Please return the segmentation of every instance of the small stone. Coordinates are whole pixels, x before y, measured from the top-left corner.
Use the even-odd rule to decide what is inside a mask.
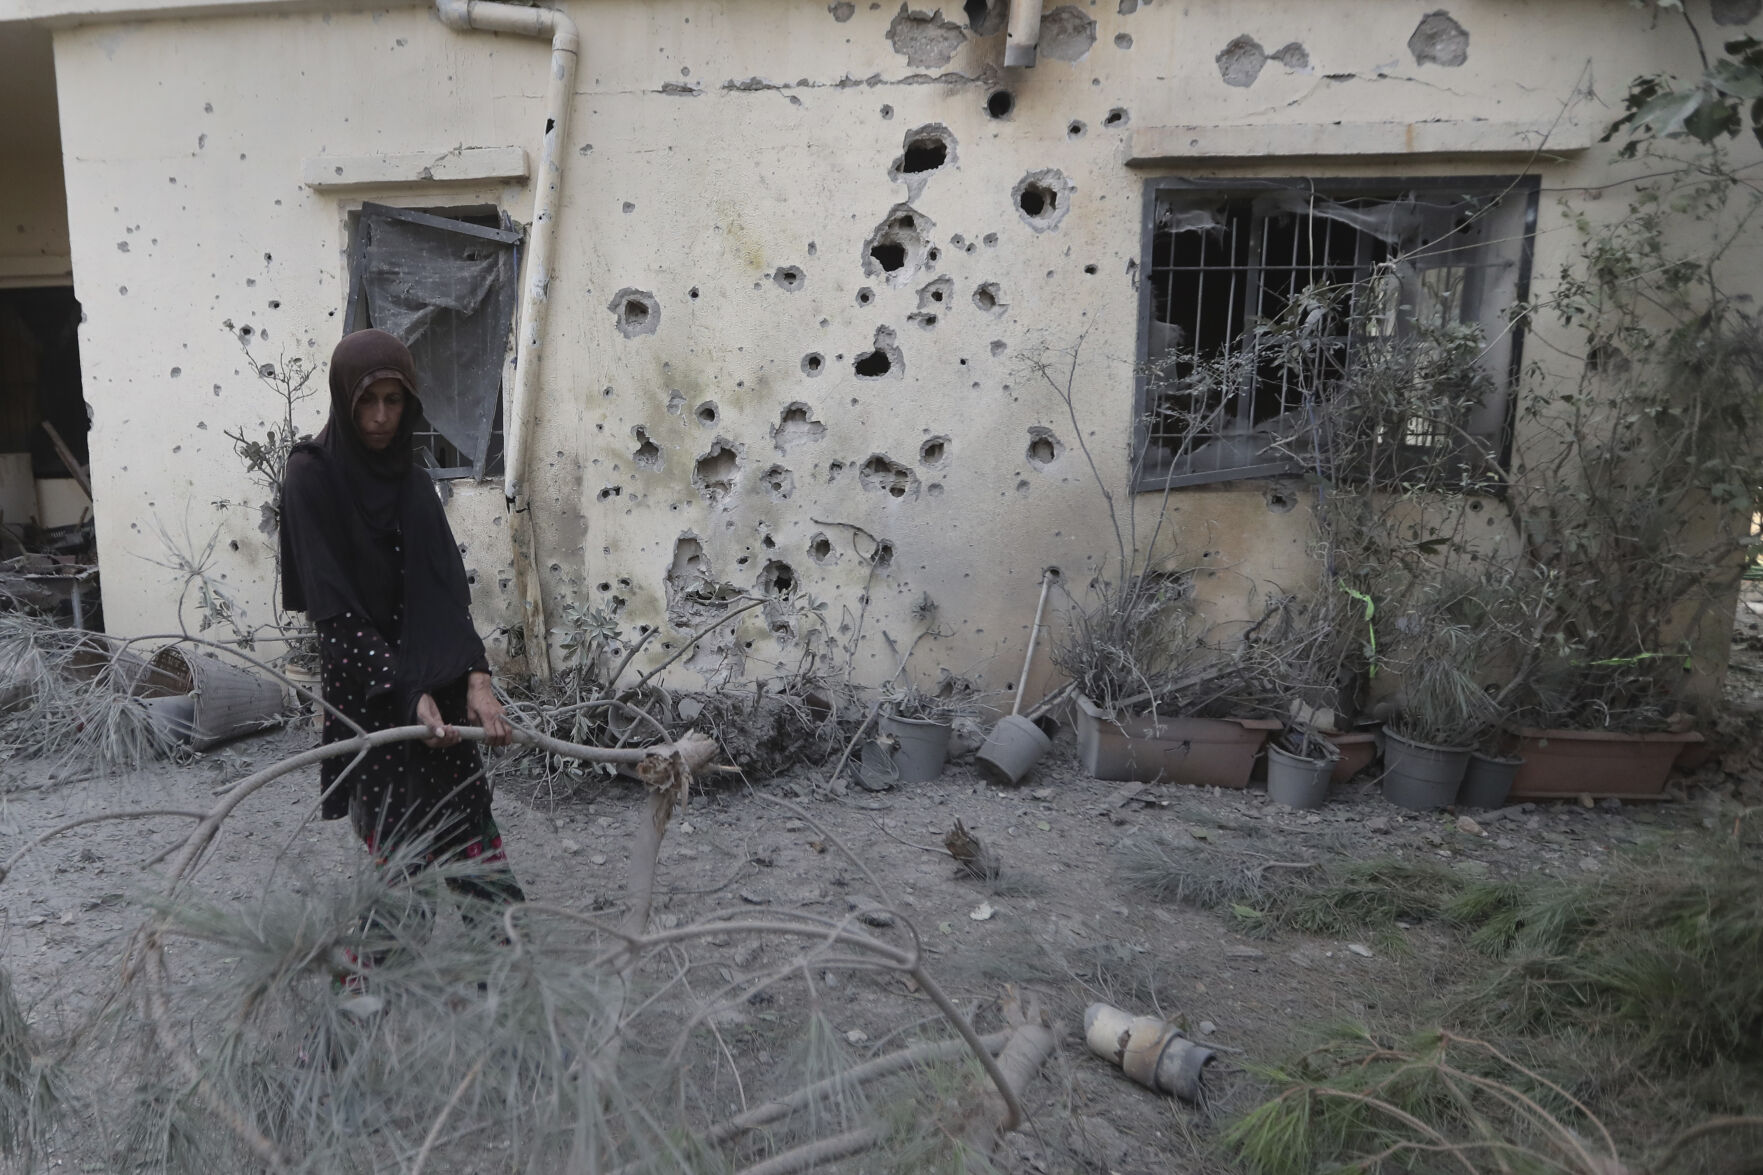
[[[694,826],[689,822],[685,821],[681,821],[678,827],[678,831],[683,834],[689,834],[695,831]]]
[[[601,816],[596,819],[596,826],[602,829],[612,828],[613,822],[609,817]]]
[[[45,924],[47,920],[45,916],[39,915],[34,915],[24,919],[24,925],[29,928],[33,928]]]
[[[782,825],[782,829],[787,832],[798,832],[803,830],[806,826],[803,821],[795,819],[788,819]]]
[[[953,934],[953,926],[952,922],[946,921],[938,923],[938,930],[941,934],[948,935]]]
[[[608,859],[605,854],[596,853],[591,855],[587,858],[591,863],[598,866],[607,864]]]
[[[1227,959],[1246,960],[1253,960],[1265,958],[1264,952],[1255,948],[1244,946],[1233,946],[1225,949],[1224,954]]]
[[[996,912],[989,902],[982,902],[979,906],[975,907],[968,915],[971,920],[978,921],[990,920]]]
[[[1215,1033],[1217,1029],[1215,1024],[1208,1020],[1203,1020],[1199,1024],[1197,1029],[1200,1035],[1209,1036]]]
[[[1392,827],[1388,817],[1377,816],[1370,819],[1366,822],[1366,826],[1369,831],[1377,833],[1388,833]]]
[[[358,1020],[365,1020],[379,1013],[384,1008],[384,1000],[379,997],[362,994],[343,1001],[338,1006],[339,1010]]]
[[[736,893],[740,900],[749,904],[760,905],[768,904],[770,899],[748,890],[740,890]]]
[[[1373,958],[1374,954],[1371,949],[1363,944],[1357,943],[1348,943],[1347,950],[1352,953],[1363,958]]]
[[[845,1039],[850,1045],[857,1046],[867,1043],[869,1039],[866,1033],[858,1029],[853,1029],[845,1033]]]
[[[1510,850],[1516,847],[1516,842],[1508,838],[1499,838],[1494,841],[1495,848],[1503,850]]]
[[[1580,793],[1578,800],[1581,807],[1587,809],[1591,809],[1595,807],[1595,802],[1589,793]]]
[[[828,989],[835,989],[839,987],[840,983],[835,973],[830,970],[824,970],[822,977],[822,982]]]
[[[579,843],[572,839],[564,838],[560,843],[562,850],[568,854],[573,854],[579,852],[581,847]]]
[[[1050,788],[1039,788],[1031,791],[1030,796],[1037,801],[1051,801],[1055,794],[1054,789]]]
[[[1039,831],[1046,832],[1051,831],[1051,826],[1049,822],[1045,821],[1038,821],[1035,826]]]
[[[1589,856],[1580,859],[1578,863],[1581,870],[1588,872],[1598,872],[1601,868],[1600,863],[1594,858]]]
[[[1486,834],[1481,825],[1476,820],[1466,815],[1458,817],[1456,823],[1457,831],[1473,836],[1485,836]]]
[[[1598,801],[1598,807],[1603,810],[1610,811],[1619,811],[1623,808],[1622,801],[1617,797],[1606,797]]]

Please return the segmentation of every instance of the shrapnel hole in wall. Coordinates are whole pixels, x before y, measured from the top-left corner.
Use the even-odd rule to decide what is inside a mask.
[[[662,452],[649,435],[643,425],[633,426],[633,436],[638,442],[638,447],[633,453],[632,458],[635,465],[646,468],[658,468],[662,463]]]
[[[950,437],[940,435],[931,437],[922,443],[920,449],[920,463],[928,467],[938,468],[945,464],[949,456]]]
[[[823,564],[829,561],[833,556],[833,548],[829,538],[824,532],[818,532],[810,538],[807,548],[810,559],[819,564]]]
[[[1110,109],[1103,121],[1104,126],[1111,128],[1120,128],[1126,126],[1130,121],[1130,114],[1124,107],[1115,107]]]
[[[987,114],[993,119],[1005,119],[1013,112],[1015,99],[1011,91],[1004,89],[992,91],[986,98],[985,107]]]
[[[758,585],[762,594],[769,596],[786,596],[793,592],[797,585],[797,578],[793,569],[788,563],[781,560],[771,560],[764,565],[760,574]]]
[[[709,450],[697,459],[694,465],[693,482],[707,499],[713,503],[719,501],[732,493],[739,466],[739,456],[734,446],[723,438],[717,437],[713,442]]]
[[[885,352],[878,349],[858,355],[854,363],[854,373],[861,378],[880,378],[889,374],[892,366],[891,361]]]
[[[696,408],[694,415],[700,424],[706,426],[713,426],[719,421],[719,409],[717,403],[713,400],[706,400]]]
[[[896,498],[904,497],[915,484],[916,478],[909,468],[880,453],[870,455],[859,470],[860,481],[865,489],[883,491]]]
[[[773,464],[761,474],[761,482],[770,496],[778,500],[787,500],[792,496],[794,488],[793,472],[781,465]],[[774,545],[768,535],[766,541],[768,545]]]
[[[986,281],[977,286],[972,295],[972,300],[975,307],[988,314],[1002,313],[1004,305],[1001,301],[1001,288],[997,282]]]
[[[802,357],[801,368],[805,375],[815,377],[821,374],[824,366],[824,358],[819,352],[812,352]]]
[[[858,305],[866,307],[871,304],[874,298],[874,291],[869,287],[861,287],[857,292],[855,298]]]
[[[1026,453],[1027,460],[1036,467],[1045,467],[1056,461],[1063,451],[1063,445],[1051,430],[1042,426],[1033,426],[1028,430],[1029,442]]]
[[[930,172],[942,167],[948,161],[950,150],[949,132],[941,126],[929,126],[913,132],[906,140],[899,168],[900,174],[920,174]]]
[[[783,266],[774,271],[773,277],[774,283],[788,292],[796,292],[805,286],[805,272],[797,266]]]

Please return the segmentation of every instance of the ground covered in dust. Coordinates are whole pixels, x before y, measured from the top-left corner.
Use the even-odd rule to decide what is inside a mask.
[[[890,905],[922,935],[933,972],[984,1031],[995,1028],[1006,983],[1038,997],[1055,1018],[1060,1048],[1030,1092],[1034,1126],[1013,1142],[1018,1170],[1146,1172],[1231,1170],[1215,1149],[1215,1121],[1248,1094],[1240,1064],[1282,1060],[1319,1024],[1346,1019],[1373,1024],[1401,1019],[1478,961],[1441,932],[1419,924],[1371,939],[1266,932],[1232,913],[1156,901],[1126,882],[1119,865],[1137,843],[1231,845],[1279,857],[1428,860],[1475,877],[1595,875],[1624,851],[1684,852],[1720,825],[1734,796],[1755,789],[1759,770],[1748,733],[1763,702],[1763,635],[1757,615],[1743,611],[1719,752],[1694,775],[1677,777],[1665,803],[1523,805],[1461,821],[1455,813],[1419,815],[1386,804],[1369,778],[1338,787],[1323,811],[1303,814],[1268,803],[1263,794],[1163,786],[1136,790],[1084,777],[1066,736],[1022,787],[1000,792],[959,761],[938,782],[815,800],[816,772],[745,782],[725,778],[699,791],[675,818],[662,850],[655,921],[666,928],[727,907],[792,908],[837,914]],[[0,887],[0,951],[29,1017],[40,1025],[72,1021],[106,986],[151,880],[140,865],[176,837],[177,819],[82,827],[27,857]],[[621,906],[630,840],[644,809],[640,786],[618,778],[560,793],[516,762],[499,774],[497,812],[514,867],[532,899],[586,912]],[[314,744],[306,724],[234,744],[184,765],[163,764],[122,778],[49,779],[43,764],[18,756],[5,764],[0,833],[8,852],[59,822],[112,807],[206,808],[217,785]],[[267,890],[317,885],[365,866],[344,824],[315,822],[316,769],[290,776],[248,801],[228,823],[197,881],[211,898],[243,902]],[[721,1045],[751,1082],[791,1047],[780,1038],[791,1001],[817,999],[857,1060],[890,1047],[890,1039],[934,1014],[923,995],[896,974],[824,972],[780,985],[717,1016]],[[1170,1018],[1221,1053],[1209,1109],[1187,1106],[1137,1088],[1083,1047],[1082,1010],[1096,999]],[[1000,854],[1005,873],[993,883],[959,879],[941,841],[957,818]],[[723,1112],[739,1110],[743,1086],[711,1078]],[[759,792],[793,799],[808,821],[761,800]],[[859,855],[884,888],[879,892],[832,840]],[[77,1138],[64,1138],[61,1153],[82,1160]]]

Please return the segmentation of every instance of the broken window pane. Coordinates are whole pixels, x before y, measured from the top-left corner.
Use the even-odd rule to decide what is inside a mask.
[[[1391,438],[1389,466],[1357,471],[1374,479],[1401,473],[1401,453],[1447,445],[1463,448],[1462,465],[1490,466],[1503,450],[1517,338],[1502,316],[1524,294],[1535,185],[1497,181],[1465,186],[1459,181],[1325,184],[1306,181],[1193,181],[1170,179],[1152,184],[1154,208],[1143,287],[1142,394],[1138,431],[1141,489],[1295,472],[1318,427],[1317,399],[1348,389],[1373,360],[1424,351],[1427,338],[1472,330],[1482,337],[1475,395],[1455,399],[1448,422],[1430,411],[1376,425]]]
[[[502,375],[516,303],[518,231],[424,213],[366,203],[358,221],[349,329],[375,326],[397,336],[410,348],[416,367],[423,410],[416,432],[417,458],[436,476],[486,476],[498,472],[501,454],[500,420]]]

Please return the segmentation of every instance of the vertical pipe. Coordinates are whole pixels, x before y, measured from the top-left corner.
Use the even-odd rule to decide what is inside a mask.
[[[1006,67],[1032,68],[1036,65],[1038,40],[1042,16],[1043,0],[1010,0],[1004,63]]]
[[[514,572],[522,604],[528,667],[541,682],[550,680],[546,621],[538,578],[539,559],[526,484],[528,457],[549,307],[549,288],[562,187],[563,149],[567,137],[580,44],[575,24],[560,10],[478,0],[435,0],[436,15],[451,29],[502,32],[551,40],[542,142],[526,264],[526,279],[520,302],[514,380],[504,431],[505,492],[509,510]]]

